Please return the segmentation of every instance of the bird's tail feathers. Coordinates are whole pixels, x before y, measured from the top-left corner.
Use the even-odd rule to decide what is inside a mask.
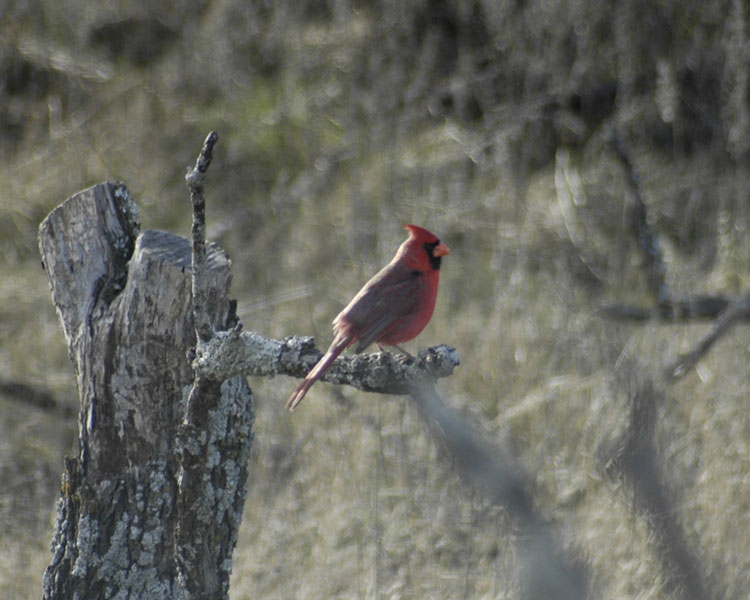
[[[328,350],[308,374],[289,399],[287,403],[288,410],[292,411],[298,406],[314,383],[325,374],[335,360],[354,340],[352,335],[347,335],[337,334]]]

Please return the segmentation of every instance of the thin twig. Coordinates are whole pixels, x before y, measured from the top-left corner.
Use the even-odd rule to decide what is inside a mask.
[[[646,271],[649,288],[657,303],[661,304],[670,300],[670,295],[666,280],[666,269],[662,252],[658,237],[653,232],[647,218],[647,212],[639,176],[630,157],[630,153],[622,137],[616,132],[612,132],[610,139],[610,144],[626,173],[627,207],[631,227],[641,250]]]
[[[221,397],[222,379],[215,379],[196,373],[187,398],[183,421],[177,433],[176,447],[180,462],[178,493],[176,501],[178,518],[175,533],[175,557],[180,575],[185,583],[189,598],[219,597],[219,590],[223,584],[217,576],[217,570],[210,563],[208,545],[198,525],[213,508],[209,495],[212,489],[205,484],[211,467],[207,459],[211,444],[216,444],[215,433],[210,430],[212,414],[218,407]],[[218,139],[217,132],[211,132],[207,137],[193,169],[188,170],[186,178],[193,207],[191,277],[194,322],[198,346],[211,340],[214,334],[208,312],[206,276],[205,202],[204,189],[205,174],[211,162],[213,149]],[[208,569],[203,565],[208,560]]]
[[[198,345],[192,365],[196,376],[222,381],[238,375],[257,377],[285,375],[303,378],[323,355],[315,346],[313,338],[294,336],[279,340],[234,328],[227,331],[216,331],[210,341]],[[365,391],[388,394],[408,394],[414,382],[432,381],[450,376],[461,361],[455,348],[443,345],[419,350],[416,360],[404,360],[403,356],[380,352],[339,357],[321,380],[336,384],[346,384]]]
[[[199,341],[204,342],[209,340],[212,335],[212,329],[206,309],[205,295],[208,293],[203,284],[206,266],[206,227],[204,186],[205,174],[211,162],[213,149],[218,139],[218,132],[212,131],[207,136],[194,168],[189,170],[185,177],[190,193],[191,201],[193,205],[192,242],[193,247],[192,258],[192,284],[193,310],[196,332]]]
[[[669,381],[676,381],[687,373],[709,350],[713,345],[741,320],[750,318],[750,292],[744,295],[739,297],[723,310],[721,314],[710,331],[699,340],[688,353],[679,357],[667,369],[666,376]]]

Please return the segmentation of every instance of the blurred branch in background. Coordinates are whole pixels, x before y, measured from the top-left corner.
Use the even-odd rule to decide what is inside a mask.
[[[658,382],[650,377],[645,367],[623,353],[616,363],[616,376],[619,386],[627,391],[629,400],[629,422],[626,430],[615,444],[600,455],[607,473],[624,481],[632,489],[634,507],[644,515],[650,530],[654,533],[652,540],[665,573],[670,575],[665,588],[675,597],[700,600],[712,598],[702,557],[689,547],[679,517],[679,511],[672,500],[661,467],[655,440],[655,430],[659,417],[658,409],[663,405],[665,395]],[[659,321],[684,322],[708,319],[717,319],[712,329],[698,341],[690,352],[673,361],[663,373],[665,383],[670,383],[681,377],[707,353],[711,346],[741,320],[750,320],[750,293],[732,300],[722,295],[698,295],[680,299],[672,297],[666,281],[667,271],[659,239],[650,225],[639,177],[627,146],[617,133],[613,133],[609,142],[625,173],[626,209],[630,218],[631,232],[641,250],[643,268],[656,306],[644,307],[615,304],[600,309],[599,314],[612,320],[636,322]]]
[[[631,322],[661,321],[668,322],[685,322],[717,319],[732,303],[732,300],[722,295],[713,296],[707,295],[697,295],[689,298],[674,299],[654,307],[643,307],[621,304],[614,304],[603,307],[598,311],[599,315],[605,318],[618,321]],[[739,298],[733,302],[741,308],[736,316],[738,320],[750,320],[750,308]]]
[[[690,352],[675,359],[664,372],[668,380],[677,380],[699,361],[718,340],[740,321],[750,321],[750,293],[733,299],[720,295],[699,295],[680,299],[671,297],[666,281],[666,268],[659,239],[650,226],[639,177],[627,146],[618,132],[611,132],[609,139],[610,145],[625,171],[626,208],[630,216],[631,232],[638,242],[642,255],[642,264],[645,271],[650,290],[657,304],[652,307],[639,307],[621,304],[610,305],[600,309],[599,314],[606,318],[623,321],[642,322],[656,320],[673,322],[718,319],[711,331],[700,339]]]
[[[569,600],[586,598],[586,574],[583,567],[566,557],[556,546],[550,525],[536,512],[533,500],[527,491],[528,481],[520,467],[513,458],[484,443],[473,429],[451,409],[444,405],[431,385],[416,385],[412,390],[411,394],[441,447],[445,449],[462,477],[470,484],[480,490],[492,503],[505,509],[518,527],[522,548],[521,587],[526,598],[543,600],[550,598]]]
[[[703,357],[716,342],[733,328],[740,320],[750,321],[750,292],[737,298],[722,311],[711,330],[696,342],[690,352],[677,358],[667,369],[666,376],[671,381],[679,379]]]
[[[723,295],[697,295],[685,298],[674,298],[667,282],[667,267],[659,237],[652,227],[641,181],[629,148],[618,132],[612,130],[606,139],[623,170],[625,211],[629,233],[637,243],[648,290],[654,302],[654,306],[644,307],[620,304],[606,306],[597,311],[599,315],[612,320],[639,323],[652,321],[683,322],[712,319],[716,320],[710,332],[701,338],[689,353],[678,358],[660,375],[652,379],[645,368],[626,353],[622,353],[615,364],[616,384],[627,393],[629,404],[629,422],[624,433],[599,454],[606,474],[624,482],[632,492],[634,510],[642,514],[649,529],[653,534],[650,539],[666,576],[665,590],[674,597],[702,600],[713,597],[709,590],[705,562],[699,552],[689,546],[685,534],[685,525],[680,522],[680,513],[670,494],[657,448],[655,430],[660,418],[659,408],[664,404],[665,395],[662,386],[680,378],[705,355],[712,345],[741,320],[750,321],[750,293],[731,300]],[[575,221],[571,215],[574,208],[585,203],[576,199],[585,197],[575,170],[571,168],[568,152],[559,150],[556,157],[555,185],[558,201],[569,237],[587,266],[592,261],[583,259],[581,234],[575,230]]]
[[[0,379],[0,394],[18,402],[21,402],[28,406],[32,406],[41,411],[57,414],[63,418],[70,418],[75,416],[77,412],[67,405],[59,401],[53,393],[41,387],[18,381]]]
[[[706,600],[712,597],[707,588],[702,559],[691,551],[679,520],[679,513],[671,498],[657,459],[658,454],[654,438],[655,427],[658,419],[657,411],[664,400],[664,394],[648,376],[644,368],[628,357],[622,356],[615,368],[618,385],[627,391],[629,400],[629,424],[622,437],[609,448],[599,453],[606,474],[623,480],[632,490],[634,507],[643,514],[650,529],[654,535],[650,537],[665,572],[670,575],[664,587],[676,597],[691,600]]]
[[[555,174],[554,179],[557,202],[562,216],[567,235],[579,259],[598,284],[603,285],[606,279],[606,275],[593,257],[588,254],[586,247],[585,231],[581,231],[576,222],[574,215],[576,208],[587,203],[579,172],[572,167],[570,153],[566,148],[559,148],[555,156]]]
[[[610,133],[609,140],[610,145],[623,168],[625,176],[625,200],[626,212],[632,233],[636,239],[642,254],[643,266],[647,276],[649,290],[659,305],[670,300],[670,294],[666,280],[666,269],[659,239],[654,233],[649,222],[640,177],[635,168],[630,151],[621,135],[614,130]]]

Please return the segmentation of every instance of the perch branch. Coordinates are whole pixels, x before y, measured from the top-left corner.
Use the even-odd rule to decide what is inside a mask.
[[[222,380],[236,375],[255,376],[286,375],[303,378],[323,354],[314,347],[314,340],[309,337],[293,336],[282,341],[247,332],[241,332],[239,326],[229,331],[218,331],[210,341],[198,345],[193,366],[196,376],[216,380]],[[337,384],[348,384],[365,391],[392,394],[408,394],[410,385],[415,382],[433,381],[439,378],[450,376],[460,363],[459,356],[455,349],[444,345],[420,350],[416,361],[402,361],[390,353],[360,354],[337,359],[321,380]]]

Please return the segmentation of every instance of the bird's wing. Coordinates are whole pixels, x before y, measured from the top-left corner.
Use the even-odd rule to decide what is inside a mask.
[[[423,295],[425,273],[389,265],[370,280],[336,319],[349,321],[358,333],[359,343],[355,351],[360,352],[372,343],[376,341],[396,323],[402,322],[418,312]]]

